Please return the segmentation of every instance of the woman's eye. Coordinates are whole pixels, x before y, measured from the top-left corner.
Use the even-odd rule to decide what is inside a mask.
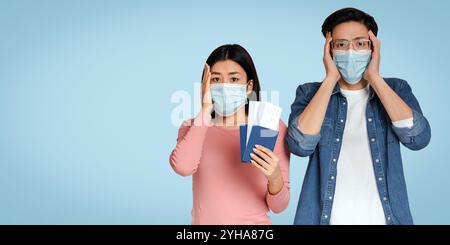
[[[234,82],[238,82],[240,80],[237,78],[231,78],[231,81]]]
[[[221,80],[217,77],[210,79],[214,82],[218,82]]]

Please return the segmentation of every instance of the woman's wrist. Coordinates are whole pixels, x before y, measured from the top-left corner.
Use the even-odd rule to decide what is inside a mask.
[[[269,194],[274,195],[278,194],[282,189],[284,184],[284,182],[283,178],[281,174],[278,175],[270,178],[269,177],[268,183],[269,181],[268,188]]]

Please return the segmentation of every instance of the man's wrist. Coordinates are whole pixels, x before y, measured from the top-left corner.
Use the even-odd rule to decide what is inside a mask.
[[[327,76],[323,81],[322,85],[323,85],[332,90],[335,86],[338,81],[334,78],[330,77]]]
[[[372,84],[376,83],[382,80],[383,79],[379,73],[376,74],[372,75],[369,75],[368,78],[368,82]]]

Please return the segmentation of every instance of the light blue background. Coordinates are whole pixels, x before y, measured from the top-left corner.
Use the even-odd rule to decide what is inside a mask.
[[[450,224],[448,205],[450,201],[449,122],[449,23],[450,3],[446,1],[175,1],[86,0],[68,1],[0,0],[0,224],[189,224],[192,201],[191,178],[184,178],[175,174],[167,161],[176,139],[177,127],[171,124],[171,112],[177,105],[169,100],[176,90],[193,91],[193,82],[199,82],[203,63],[214,48],[226,43],[239,43],[248,49],[255,61],[263,89],[279,91],[285,122],[298,84],[310,81],[320,81],[324,76],[322,57],[324,40],[320,32],[322,22],[333,11],[346,6],[361,8],[374,16],[379,24],[379,37],[382,42],[382,75],[399,77],[409,81],[432,127],[432,142],[427,148],[419,152],[402,149],[411,207],[417,224]],[[274,224],[292,224],[307,159],[291,158],[291,204],[281,215],[272,215]]]

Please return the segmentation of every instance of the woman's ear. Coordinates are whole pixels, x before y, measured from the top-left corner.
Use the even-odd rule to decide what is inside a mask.
[[[247,85],[247,95],[251,94],[253,92],[253,88],[254,82],[253,80],[250,80]]]

